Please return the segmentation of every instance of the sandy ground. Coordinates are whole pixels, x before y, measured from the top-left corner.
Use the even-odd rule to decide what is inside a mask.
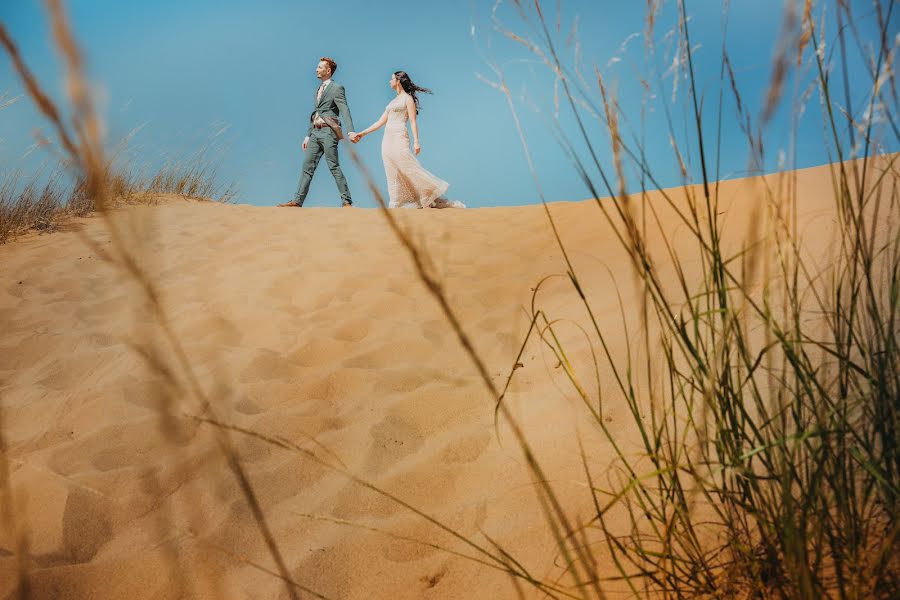
[[[34,598],[288,598],[276,565],[211,426],[194,421],[206,396],[217,419],[296,445],[291,451],[242,433],[230,432],[227,441],[248,478],[292,580],[326,598],[515,598],[508,574],[406,537],[492,562],[475,549],[395,502],[315,460],[338,466],[398,497],[491,552],[487,535],[510,551],[537,578],[552,582],[562,573],[521,453],[505,425],[495,435],[492,397],[378,210],[264,208],[172,200],[118,210],[113,218],[159,297],[166,321],[147,304],[143,288],[114,261],[117,246],[101,216],[75,221],[64,232],[30,236],[0,247],[0,399],[17,531],[26,533]],[[527,329],[533,288],[549,274],[536,299],[557,327],[595,401],[598,388],[586,340],[574,323],[590,327],[541,206],[406,212],[397,215],[428,254],[455,310],[497,386],[503,388]],[[579,435],[600,481],[614,456],[548,348],[534,340],[527,346],[506,401],[522,425],[557,493],[567,500],[573,520],[590,518],[590,500],[577,449]],[[639,296],[627,255],[595,201],[549,205],[613,357],[625,356],[625,331],[639,338]],[[826,262],[834,214],[830,171],[824,166],[785,177],[723,182],[719,191],[728,248],[738,250],[766,230],[764,192],[798,186],[797,223],[813,259]],[[601,360],[599,371],[603,420],[629,451],[639,448],[608,366]],[[684,225],[658,192],[649,197],[690,278],[701,269]],[[14,535],[4,523],[0,528],[0,599],[15,589]],[[649,242],[668,285],[674,282],[671,262],[654,231]],[[677,207],[687,207],[685,188],[667,191]],[[641,217],[639,198],[631,207]]]

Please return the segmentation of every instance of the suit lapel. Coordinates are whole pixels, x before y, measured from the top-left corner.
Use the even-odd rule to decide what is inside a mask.
[[[332,80],[323,92],[321,98],[317,103],[317,108],[320,107],[328,101],[332,97],[334,86],[335,88],[335,82]]]

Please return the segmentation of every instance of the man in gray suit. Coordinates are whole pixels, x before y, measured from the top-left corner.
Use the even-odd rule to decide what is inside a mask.
[[[308,192],[312,177],[323,154],[336,183],[344,207],[352,207],[352,201],[348,186],[339,164],[338,151],[338,142],[343,136],[339,119],[342,119],[348,132],[346,137],[352,141],[356,137],[343,86],[331,79],[337,67],[335,61],[327,57],[322,57],[316,69],[316,75],[322,82],[316,92],[315,99],[315,108],[310,117],[310,124],[307,135],[302,144],[305,154],[301,177],[299,182],[294,201],[278,205],[302,207]]]

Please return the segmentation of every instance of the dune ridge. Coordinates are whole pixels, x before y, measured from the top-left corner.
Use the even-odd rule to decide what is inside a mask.
[[[204,203],[168,198],[155,206],[132,206],[113,213],[129,231],[137,257],[158,288],[196,377],[229,423],[285,439],[380,486],[467,536],[484,541],[482,531],[505,546],[539,578],[558,578],[552,537],[545,526],[520,453],[501,424],[499,441],[494,430],[493,403],[435,303],[416,277],[408,258],[377,210],[288,209]],[[141,304],[136,284],[102,255],[110,237],[100,218],[75,219],[65,232],[26,236],[0,248],[0,395],[12,482],[30,545],[33,590],[37,598],[287,598],[236,484],[214,444],[209,427],[184,416],[183,398],[166,399],[166,386],[134,349],[158,344],[159,328]],[[473,554],[473,550],[407,510],[319,464],[251,437],[230,434],[294,580],[327,598],[425,598],[516,598],[507,574],[409,539]],[[566,273],[542,206],[444,211],[404,211],[398,216],[430,258],[466,331],[502,390],[530,321],[525,310],[541,277]],[[599,470],[613,458],[607,443],[593,430],[551,355],[533,342],[526,349],[505,400],[521,422],[559,493],[590,513],[576,442],[579,434]],[[549,204],[614,353],[626,351],[622,328],[637,328],[639,296],[627,255],[593,201]],[[826,268],[835,208],[828,165],[787,174],[721,182],[719,191],[729,251],[736,252],[761,233],[752,220],[764,218],[763,192],[796,177],[798,227],[809,257]],[[558,319],[583,320],[567,277],[551,278],[539,293],[541,304]],[[11,531],[0,534],[0,598],[14,593]],[[622,403],[611,393],[603,400],[604,421],[629,445]],[[649,193],[659,221],[679,249],[679,222],[657,192]],[[575,363],[586,369],[591,354],[580,331],[565,329]],[[701,268],[685,245],[682,259],[690,279]],[[686,202],[686,187],[666,191],[678,203]],[[172,401],[174,419],[161,418],[158,407]],[[610,373],[600,370],[600,388],[609,388]],[[673,274],[660,250],[661,272]]]

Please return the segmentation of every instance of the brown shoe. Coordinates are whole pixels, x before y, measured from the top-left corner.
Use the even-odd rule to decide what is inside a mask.
[[[302,205],[296,202],[285,202],[287,203],[278,204],[277,207],[301,207]]]

